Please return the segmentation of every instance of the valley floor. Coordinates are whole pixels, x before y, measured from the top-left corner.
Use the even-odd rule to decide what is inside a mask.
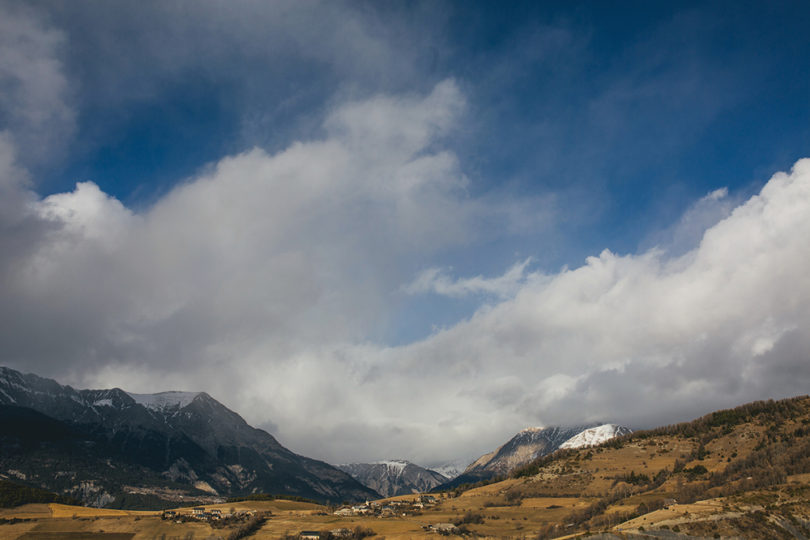
[[[457,497],[439,497],[436,504],[404,516],[386,517],[359,516],[339,517],[332,513],[334,509],[310,503],[288,501],[244,502],[205,506],[206,510],[219,509],[224,513],[247,512],[267,518],[260,528],[246,537],[260,539],[297,538],[302,531],[335,532],[339,529],[353,531],[359,527],[371,534],[370,538],[438,538],[441,533],[429,527],[461,523],[450,535],[484,538],[544,538],[550,524],[564,525],[571,512],[587,508],[593,501],[587,497],[527,497],[510,506],[496,505],[503,502],[503,494],[516,480],[507,481],[467,491]],[[625,521],[619,521],[588,536],[592,538],[807,538],[810,527],[810,474],[792,476],[787,483],[730,497],[699,501],[689,504],[674,504]],[[227,539],[233,537],[242,524],[219,527],[203,521],[189,520],[180,522],[164,519],[162,512],[147,512],[95,509],[55,504],[33,504],[0,511],[0,539],[53,540]],[[576,538],[584,536],[582,532],[568,535],[563,532],[549,535],[556,538]],[[178,518],[191,515],[192,508],[177,509]],[[401,500],[414,500],[411,496],[395,498]],[[607,511],[619,514],[621,507]]]

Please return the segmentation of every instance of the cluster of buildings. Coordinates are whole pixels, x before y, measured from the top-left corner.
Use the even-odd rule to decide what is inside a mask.
[[[221,509],[215,508],[207,509],[204,507],[195,507],[191,509],[191,513],[186,512],[180,513],[173,510],[167,510],[163,512],[162,518],[169,520],[186,519],[190,518],[202,521],[216,521],[235,517],[238,518],[245,518],[254,516],[256,513],[252,510],[247,510],[236,512],[223,513]]]
[[[431,495],[421,495],[416,498],[411,500],[402,499],[389,501],[384,503],[367,501],[363,504],[358,505],[341,507],[332,514],[344,517],[363,515],[373,515],[379,517],[391,517],[399,515],[403,515],[412,514],[422,510],[427,507],[435,505],[437,501],[435,497]]]
[[[333,538],[347,538],[352,537],[353,533],[350,529],[344,528],[337,528],[329,531],[329,532]],[[298,540],[320,540],[322,533],[318,531],[301,531],[298,536]]]

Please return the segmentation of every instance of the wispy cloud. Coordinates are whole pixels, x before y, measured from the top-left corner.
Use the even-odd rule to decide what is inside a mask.
[[[445,270],[438,268],[432,268],[422,271],[414,281],[404,287],[404,291],[409,294],[434,293],[440,295],[452,297],[462,297],[470,295],[491,295],[501,299],[509,298],[517,292],[529,276],[526,270],[531,261],[530,257],[522,262],[517,263],[500,276],[489,278],[481,276],[453,279]]]
[[[27,164],[46,162],[53,159],[65,150],[65,142],[72,134],[75,127],[75,111],[70,103],[71,99],[69,83],[60,57],[66,40],[63,32],[45,23],[23,4],[4,7],[0,19],[0,125],[14,136],[17,159],[21,159]]]

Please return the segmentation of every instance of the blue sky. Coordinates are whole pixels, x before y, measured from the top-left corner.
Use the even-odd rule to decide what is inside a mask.
[[[610,347],[594,336],[589,350],[578,349],[583,336],[616,333],[608,309],[601,320],[596,311],[626,293],[627,325],[639,325],[669,299],[668,279],[697,272],[704,248],[732,217],[754,230],[768,230],[763,223],[741,222],[769,179],[808,155],[810,144],[810,8],[805,2],[384,2],[79,2],[63,3],[3,1],[0,46],[0,124],[4,197],[1,254],[9,365],[81,385],[120,385],[147,392],[196,364],[200,374],[177,384],[211,392],[300,452],[338,461],[403,457],[438,463],[475,439],[481,451],[528,424],[609,420],[648,426],[750,399],[790,394],[792,386],[748,381],[768,351],[804,350],[788,338],[808,314],[763,307],[762,295],[779,296],[763,281],[744,306],[723,305],[703,326],[722,335],[750,335],[751,359],[732,361],[742,345],[730,337],[698,346],[685,327],[665,336],[650,328],[644,339],[629,334]],[[581,301],[588,271],[599,267],[624,286],[593,293],[593,313],[521,311],[526,298]],[[645,415],[617,401],[624,391],[615,373],[652,389],[676,368],[681,385]],[[408,403],[441,392],[439,425],[453,426],[446,443],[425,447],[433,414]],[[340,416],[302,428],[300,396],[315,392]],[[775,361],[797,386],[809,377],[785,352]],[[382,373],[420,391],[397,400],[379,381]],[[705,280],[740,263],[730,257],[703,265]],[[780,245],[801,246],[801,223],[786,224]],[[596,381],[607,381],[597,400],[570,407]],[[463,354],[468,335],[493,335],[492,342]],[[710,300],[706,294],[682,309],[694,320]],[[323,450],[318,438],[343,433],[333,449]],[[758,306],[758,320],[742,320],[736,310]],[[785,250],[756,257],[785,265]],[[798,276],[806,261],[800,251],[790,253]],[[351,412],[363,403],[374,412],[356,419]],[[211,377],[226,365],[239,367],[229,377]],[[808,289],[807,278],[797,278],[798,299]],[[473,407],[470,395],[488,396]],[[271,380],[249,377],[258,369]]]

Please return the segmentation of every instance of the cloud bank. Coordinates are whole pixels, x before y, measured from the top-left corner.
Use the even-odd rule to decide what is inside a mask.
[[[529,261],[518,262],[501,277],[451,279],[444,271],[419,269],[411,260],[430,252],[468,241],[496,216],[508,222],[508,212],[485,199],[471,197],[457,158],[441,146],[464,110],[464,98],[453,81],[445,81],[425,96],[382,96],[338,107],[324,119],[324,139],[298,142],[272,156],[257,148],[219,161],[167,194],[149,210],[137,214],[87,181],[73,190],[41,199],[25,189],[7,141],[3,155],[4,188],[17,197],[16,213],[4,211],[0,336],[12,365],[94,386],[118,385],[131,390],[206,389],[259,424],[267,425],[296,450],[335,461],[401,455],[426,462],[455,457],[461,448],[485,450],[522,425],[609,419],[637,426],[677,420],[717,407],[760,397],[793,395],[807,390],[810,310],[810,160],[798,161],[790,173],[777,173],[761,191],[705,230],[697,246],[677,256],[659,247],[637,254],[618,255],[606,250],[579,267],[552,274],[527,271]],[[472,317],[415,343],[393,348],[374,343],[375,328],[384,323],[392,296],[407,288],[411,294],[484,295],[489,298]],[[690,216],[726,195],[718,190],[697,203]]]
[[[234,152],[202,168],[143,209],[130,208],[104,189],[106,177],[77,183],[72,191],[39,196],[33,164],[63,151],[76,122],[75,102],[61,56],[65,35],[12,2],[0,30],[0,314],[1,363],[85,387],[119,386],[131,391],[206,390],[296,451],[335,462],[405,457],[426,464],[477,456],[527,425],[609,420],[641,427],[677,421],[753,399],[801,394],[808,388],[810,343],[810,160],[799,160],[790,172],[776,174],[748,200],[721,187],[698,200],[668,229],[651,239],[652,248],[621,254],[605,250],[575,267],[550,272],[532,268],[545,245],[506,261],[494,278],[463,270],[456,276],[441,256],[452,251],[471,251],[520,231],[553,227],[558,216],[548,198],[518,197],[477,190],[452,142],[464,128],[470,105],[463,83],[450,78],[419,92],[342,93],[319,112],[315,135]],[[99,83],[95,95],[110,108],[149,96],[163,79],[146,77],[140,86],[127,84],[154,59],[158,75],[185,70],[200,53],[193,48],[164,47],[177,14],[163,16],[140,56],[114,74],[91,65],[84,80]],[[274,22],[288,32],[302,27],[300,42],[285,34],[274,50],[279,57],[301,45],[309,61],[330,63],[359,80],[373,77],[379,65],[397,65],[397,46],[376,48],[373,32],[353,33],[347,50],[365,53],[355,64],[335,52],[346,36],[339,29],[318,49],[318,33],[291,3],[284,6],[296,23]],[[410,344],[392,346],[386,339],[402,302],[474,301],[474,313]],[[111,32],[127,29],[128,12],[93,11],[87,43],[103,43]],[[248,23],[250,9],[220,37],[240,51],[240,27],[275,35]],[[207,4],[183,31],[203,35],[219,4]],[[359,14],[339,28],[365,27]],[[230,62],[228,55],[212,58],[219,69]]]

